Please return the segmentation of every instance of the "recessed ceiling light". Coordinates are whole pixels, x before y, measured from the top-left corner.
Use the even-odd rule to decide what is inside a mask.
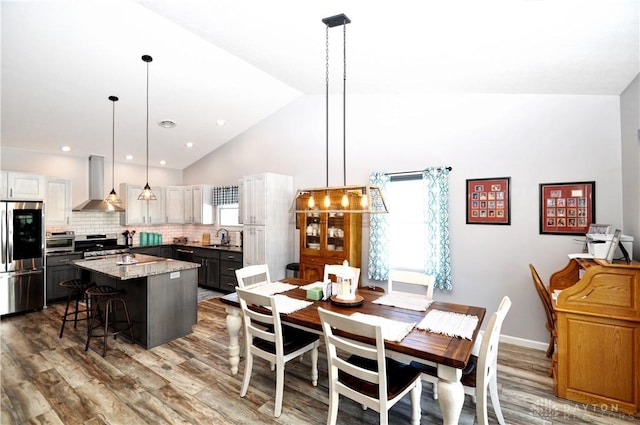
[[[71,148],[68,146],[63,146],[61,149],[62,151],[67,152],[71,151]]]
[[[161,160],[160,163],[162,165],[166,165],[166,161],[165,160]]]
[[[226,121],[222,119],[220,119],[216,121],[216,125],[220,126],[224,126],[226,123]]]
[[[192,142],[188,142],[184,145],[189,148],[193,147],[193,143]]]
[[[131,155],[127,155],[125,158],[128,160],[132,160],[133,158],[133,156]]]
[[[162,120],[159,122],[158,123],[159,126],[163,128],[172,128],[176,127],[177,124],[172,120],[168,120],[168,119],[166,120]]]

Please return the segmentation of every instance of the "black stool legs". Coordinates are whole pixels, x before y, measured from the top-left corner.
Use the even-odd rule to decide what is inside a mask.
[[[96,284],[94,283],[84,283],[79,279],[71,279],[60,283],[60,286],[69,290],[65,311],[62,317],[62,323],[60,331],[59,338],[62,338],[66,322],[69,321],[73,321],[74,325],[74,329],[77,328],[78,321],[89,320],[90,314],[89,297],[87,296],[85,291]],[[69,313],[69,307],[73,300],[75,300],[75,310]],[[79,302],[83,300],[85,301],[85,308],[81,310],[79,308]],[[79,313],[84,314],[84,317],[78,318]],[[73,315],[73,319],[69,317]]]
[[[102,356],[106,356],[107,344],[107,337],[111,336],[115,339],[118,334],[128,331],[131,339],[131,343],[135,343],[132,323],[129,316],[126,302],[122,296],[122,292],[110,286],[96,286],[86,290],[86,292],[90,299],[91,307],[91,319],[89,323],[85,351],[88,350],[91,337],[103,338],[103,347]],[[118,320],[117,314],[120,309],[124,315],[124,319]],[[103,321],[99,319],[101,308],[104,313]]]

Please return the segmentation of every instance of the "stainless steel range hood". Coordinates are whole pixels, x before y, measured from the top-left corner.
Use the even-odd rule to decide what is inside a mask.
[[[104,157],[93,155],[89,157],[89,199],[73,209],[76,212],[90,211],[111,212],[124,212],[125,209],[109,203],[104,200]]]

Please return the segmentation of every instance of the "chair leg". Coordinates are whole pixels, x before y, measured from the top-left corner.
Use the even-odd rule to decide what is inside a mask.
[[[327,425],[336,425],[337,421],[337,417],[339,400],[339,395],[336,391],[330,390],[329,399],[329,410],[328,414]]]
[[[547,350],[546,353],[547,358],[551,358],[553,354],[554,350],[554,341],[555,343],[553,336],[552,336]]]
[[[495,373],[490,381],[489,387],[492,405],[497,418],[500,425],[505,425],[505,423],[500,404],[498,396],[498,393],[496,376]]]
[[[420,379],[418,379],[414,387],[411,392],[410,396],[411,402],[411,425],[419,425],[421,418],[421,404],[420,406],[422,387],[422,383]]]
[[[111,306],[110,302],[107,302],[104,309],[105,310],[105,314],[103,344],[103,351],[102,356],[104,357],[106,356],[107,344],[107,340],[108,336],[107,336],[109,324],[109,317]],[[115,340],[115,336],[114,334],[114,338]]]
[[[433,398],[434,400],[438,400],[438,382],[436,381],[437,382],[433,382],[432,387]]]
[[[245,369],[243,382],[241,391],[240,396],[243,397],[246,395],[251,377],[253,360],[253,355],[247,350],[245,365]]]
[[[97,306],[97,302],[95,302],[92,298],[91,303],[91,316],[89,321],[88,319],[87,335],[87,339],[85,347],[85,351],[88,351],[89,346],[91,337],[92,337],[92,332],[95,325],[95,321],[98,317]]]
[[[311,372],[312,384],[314,387],[317,386],[318,378],[318,370],[317,366],[318,360],[318,346],[316,342],[316,345],[311,352]]]
[[[62,338],[64,329],[66,323],[69,305],[71,300],[72,294],[70,293],[69,292],[68,296],[64,314],[62,317],[62,322],[59,338]]]
[[[488,419],[487,398],[487,390],[486,386],[477,386],[475,391],[476,397],[476,417],[479,425],[489,425]]]
[[[285,370],[284,362],[278,362],[276,366],[276,395],[275,404],[274,417],[279,417],[281,414],[283,398],[284,384],[284,368]]]

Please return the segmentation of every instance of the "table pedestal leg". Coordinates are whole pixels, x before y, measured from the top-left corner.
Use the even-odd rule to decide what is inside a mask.
[[[439,396],[438,401],[442,412],[444,425],[454,425],[458,423],[464,402],[464,388],[460,381],[461,375],[461,370],[441,365],[438,365],[438,374],[439,378],[437,390]]]
[[[226,321],[227,328],[229,335],[229,362],[232,375],[238,373],[238,366],[240,359],[239,331],[242,324],[242,319],[240,309],[227,307],[226,310],[227,314]]]

